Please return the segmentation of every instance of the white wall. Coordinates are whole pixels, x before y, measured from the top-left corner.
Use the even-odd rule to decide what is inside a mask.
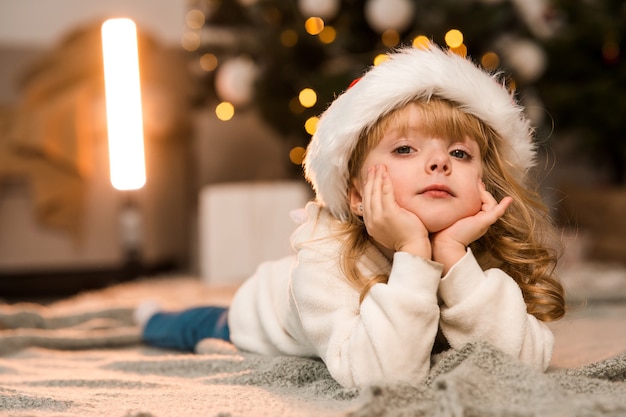
[[[166,45],[179,44],[185,25],[184,17],[187,5],[185,0],[0,0],[0,45],[10,45],[24,47],[47,47],[55,44],[69,31],[77,27],[95,20],[110,17],[129,17]]]

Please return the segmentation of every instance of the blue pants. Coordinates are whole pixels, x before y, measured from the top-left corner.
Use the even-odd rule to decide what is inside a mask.
[[[194,351],[196,344],[201,340],[207,338],[215,338],[230,341],[227,319],[228,308],[220,307],[199,307],[177,312],[159,312],[152,316],[144,328],[142,336],[144,342],[149,345],[165,348],[187,351]]]

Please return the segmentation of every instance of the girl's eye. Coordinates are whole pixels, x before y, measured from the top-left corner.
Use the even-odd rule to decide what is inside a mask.
[[[455,149],[450,152],[450,155],[455,158],[462,159],[471,159],[471,155],[465,151],[461,149]]]
[[[402,154],[408,154],[412,152],[414,150],[409,146],[400,146],[394,150],[395,153]]]

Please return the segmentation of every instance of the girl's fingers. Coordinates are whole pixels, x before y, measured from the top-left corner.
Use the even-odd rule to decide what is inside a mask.
[[[388,175],[386,166],[382,165],[380,167],[380,176],[381,186],[380,190],[381,196],[380,195],[381,208],[385,210],[386,212],[390,212],[397,209],[397,205],[390,176]]]
[[[510,205],[513,201],[513,197],[507,196],[502,199],[498,204],[496,208],[496,210],[498,214],[498,218],[503,216]]]
[[[488,220],[490,225],[496,222],[500,218],[502,217],[513,200],[511,197],[508,196],[503,198],[500,202],[496,204],[488,210],[483,210],[487,215]]]
[[[370,210],[372,215],[378,215],[382,213],[383,208],[382,201],[383,173],[383,168],[377,165],[373,168],[372,183],[372,187],[368,204]]]
[[[484,211],[488,211],[494,207],[498,204],[496,200],[490,192],[486,190],[484,183],[480,179],[479,185],[479,189],[481,193],[481,197],[483,208]]]
[[[493,218],[494,223],[498,218],[502,217],[513,200],[511,196],[504,197],[499,203],[495,198],[486,188],[482,180],[479,180],[479,188],[482,194],[482,198],[483,204],[482,211],[485,212],[491,213]]]
[[[372,200],[373,175],[374,175],[372,167],[368,168],[366,181],[363,188],[362,203],[363,213],[362,213],[364,217],[367,212],[368,216],[371,212],[370,204]]]

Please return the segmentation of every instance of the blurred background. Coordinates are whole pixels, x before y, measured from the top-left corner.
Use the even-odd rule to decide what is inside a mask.
[[[507,85],[525,106],[536,129],[541,158],[537,171],[545,199],[563,230],[568,249],[564,262],[588,261],[621,264],[626,263],[626,112],[625,1],[616,0],[147,0],[92,2],[77,0],[0,0],[0,297],[68,294],[142,276],[170,273],[202,274],[203,192],[225,184],[297,184],[308,190],[300,172],[303,152],[315,128],[318,114],[369,66],[394,47],[432,40],[472,59],[490,71],[503,71]],[[146,186],[134,191],[117,191],[110,183],[100,26],[111,17],[130,17],[137,23],[147,177]],[[227,208],[222,212],[239,222],[251,213]]]

